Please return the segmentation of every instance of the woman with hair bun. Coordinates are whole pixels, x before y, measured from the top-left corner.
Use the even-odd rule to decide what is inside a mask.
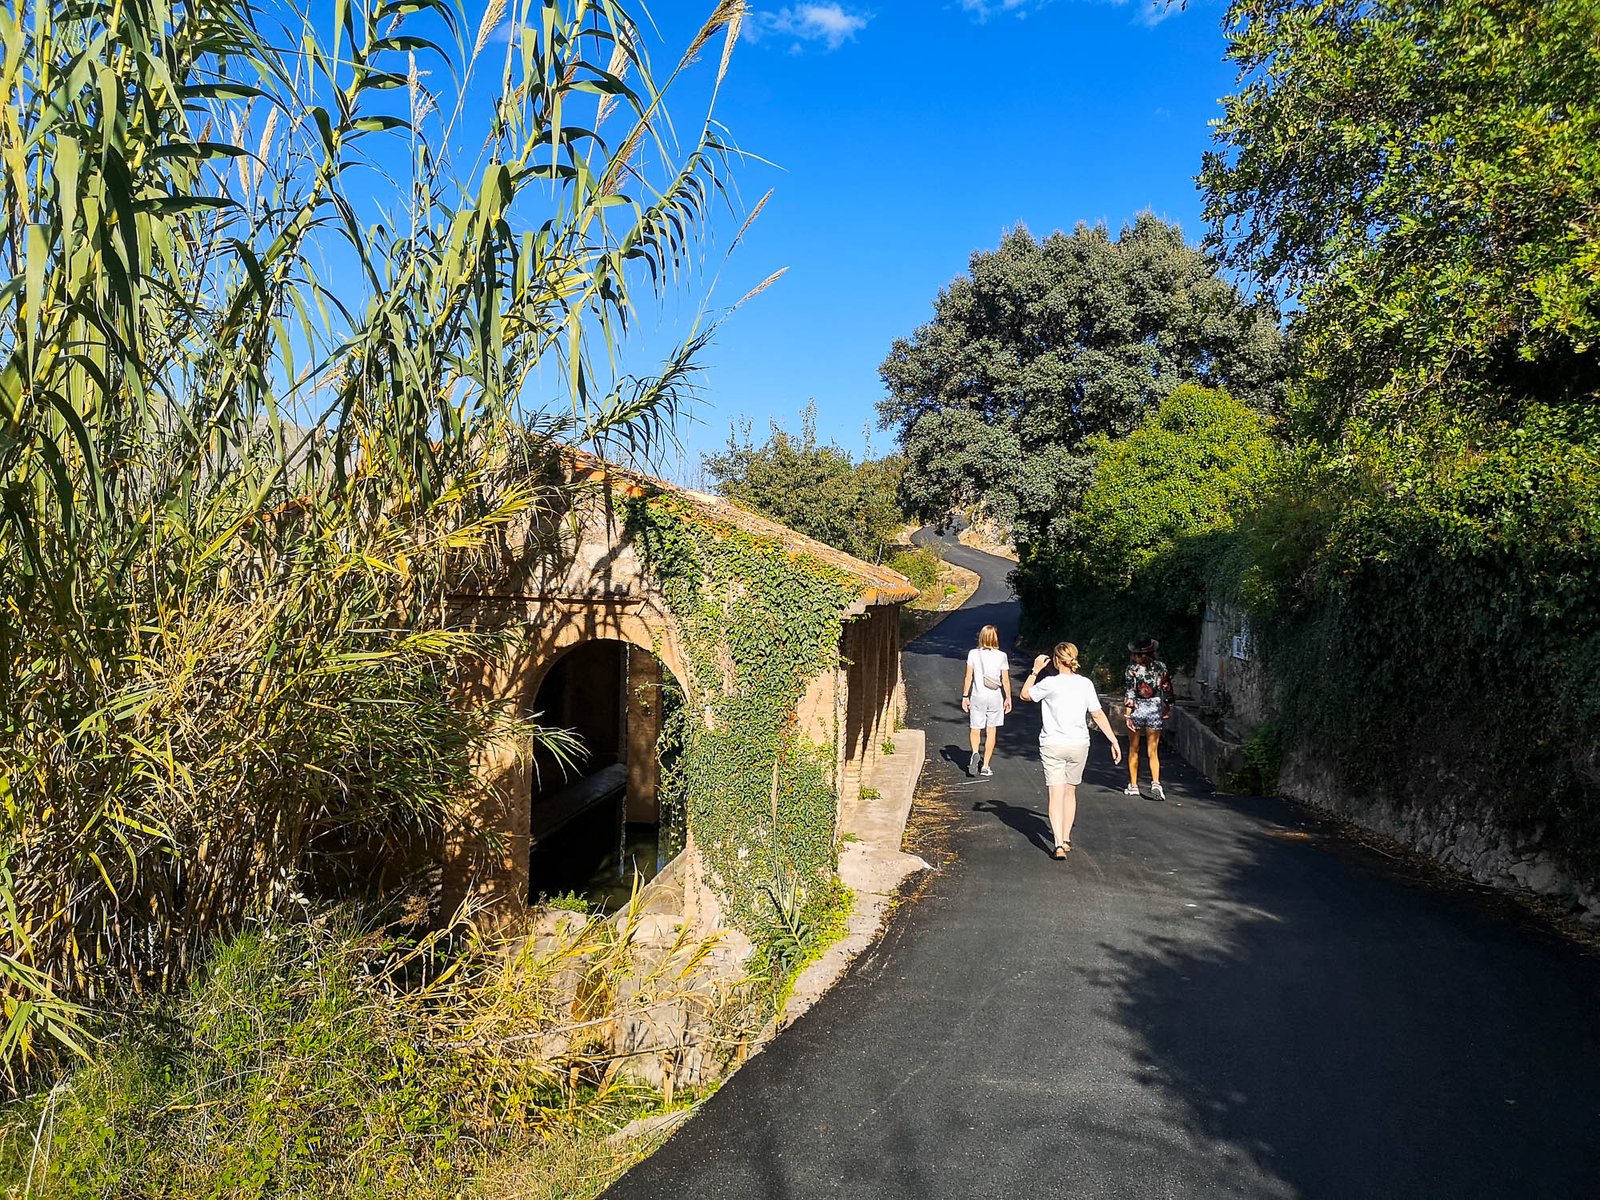
[[[1041,702],[1042,729],[1040,737],[1040,754],[1049,794],[1049,820],[1055,844],[1052,856],[1061,861],[1072,848],[1071,835],[1076,813],[1076,786],[1081,782],[1090,747],[1089,716],[1111,742],[1113,761],[1120,764],[1123,752],[1102,708],[1095,688],[1089,679],[1077,673],[1080,652],[1074,643],[1058,642],[1051,656],[1039,655],[1020,692],[1022,700]],[[1057,673],[1041,680],[1036,677],[1053,660]]]

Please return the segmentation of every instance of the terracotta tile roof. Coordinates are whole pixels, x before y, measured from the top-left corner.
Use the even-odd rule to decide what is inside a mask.
[[[674,485],[644,473],[610,463],[586,452],[567,448],[575,472],[597,482],[619,483],[628,495],[668,494],[688,501],[708,515],[754,535],[774,541],[795,555],[809,557],[859,580],[866,588],[862,598],[867,605],[905,603],[920,594],[907,578],[886,567],[869,563],[753,512],[726,498]]]

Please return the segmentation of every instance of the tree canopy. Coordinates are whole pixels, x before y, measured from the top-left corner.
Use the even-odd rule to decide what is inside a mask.
[[[704,466],[714,480],[718,493],[806,535],[866,560],[879,561],[904,521],[896,496],[902,465],[897,457],[855,463],[850,454],[835,444],[817,441],[815,404],[806,408],[798,438],[774,424],[767,440],[758,445],[752,440],[749,424],[731,431],[725,452],[707,457]]]
[[[1535,394],[1557,400],[1594,393],[1600,380],[1600,52],[1600,7],[1591,0],[1447,0],[1426,4],[1368,0],[1234,0],[1227,19],[1231,52],[1242,73],[1202,172],[1213,244],[1227,263],[1296,298],[1304,308],[1294,325],[1305,382],[1332,424],[1367,409],[1394,417],[1416,413],[1422,403],[1459,410]]]
[[[1124,437],[1097,436],[1086,445],[1077,503],[1059,517],[1055,532],[1028,545],[1015,581],[1032,620],[1069,628],[1090,659],[1113,657],[1138,628],[1159,628],[1172,661],[1185,665],[1192,660],[1198,627],[1219,559],[1231,558],[1226,544],[1237,520],[1278,474],[1283,452],[1267,418],[1222,390],[1185,384],[1148,411],[1141,424]]]
[[[1076,517],[1086,572],[1106,583],[1128,584],[1134,575],[1182,541],[1229,525],[1246,500],[1274,476],[1280,452],[1263,417],[1223,391],[1185,384],[1151,411],[1141,426],[1121,440],[1099,439],[1093,476]]]
[[[895,344],[879,369],[888,394],[878,405],[881,424],[896,429],[908,461],[904,499],[924,516],[952,504],[987,501],[1003,509],[1020,492],[1044,514],[1059,505],[1050,483],[1073,472],[1066,458],[1093,435],[1128,433],[1144,412],[1185,382],[1225,387],[1253,408],[1272,408],[1281,388],[1281,337],[1271,304],[1248,300],[1220,274],[1214,258],[1185,244],[1180,228],[1146,213],[1113,238],[1103,224],[1037,239],[1020,226],[1006,235],[997,250],[973,253],[968,272],[939,293],[932,320]]]
[[[1295,397],[1285,469],[1263,501],[1241,516],[1235,590],[1274,688],[1281,727],[1328,783],[1382,803],[1439,793],[1439,763],[1450,764],[1440,805],[1486,814],[1518,848],[1542,844],[1592,886],[1600,879],[1600,807],[1593,802],[1600,711],[1591,682],[1600,658],[1600,508],[1600,354],[1600,4],[1582,0],[1232,0],[1226,24],[1240,77],[1202,172],[1213,249],[1297,306],[1289,336]],[[1527,711],[1562,738],[1526,739],[1505,713]]]

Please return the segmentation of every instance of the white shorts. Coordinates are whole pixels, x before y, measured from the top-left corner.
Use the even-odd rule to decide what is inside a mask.
[[[1076,785],[1082,781],[1090,746],[1086,743],[1052,743],[1040,745],[1040,755],[1046,778],[1047,786]]]
[[[992,707],[980,707],[976,705],[971,705],[968,712],[970,728],[975,729],[980,729],[1003,726],[1005,715],[1003,703]]]

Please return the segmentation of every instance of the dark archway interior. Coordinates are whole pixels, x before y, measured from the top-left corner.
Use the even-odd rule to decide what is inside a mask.
[[[578,644],[550,665],[532,705],[540,724],[571,730],[581,746],[573,759],[565,762],[543,746],[535,750],[530,793],[530,900],[573,893],[610,912],[626,902],[635,884],[653,878],[663,861],[659,792],[664,671],[651,652],[622,641],[603,639]]]

